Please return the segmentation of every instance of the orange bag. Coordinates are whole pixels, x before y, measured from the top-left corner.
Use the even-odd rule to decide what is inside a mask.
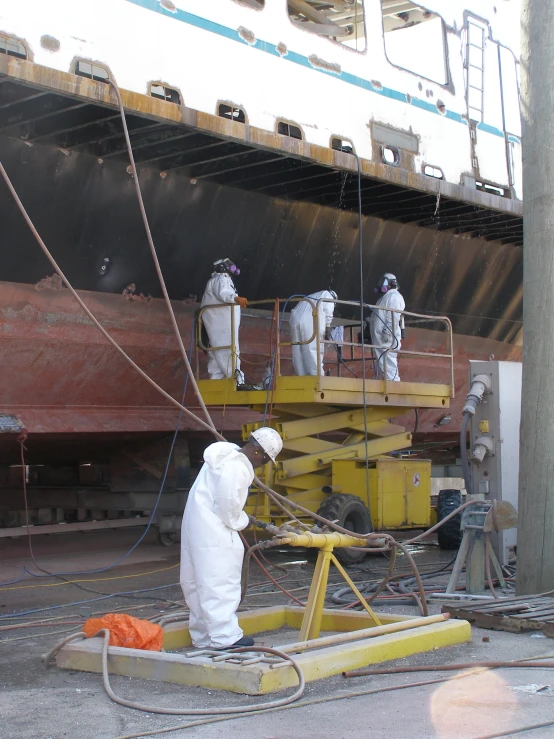
[[[103,618],[89,618],[83,626],[83,630],[89,638],[94,636],[100,630],[105,628],[110,630],[109,645],[128,648],[156,651],[161,651],[163,644],[163,629],[157,624],[125,614],[106,614]]]

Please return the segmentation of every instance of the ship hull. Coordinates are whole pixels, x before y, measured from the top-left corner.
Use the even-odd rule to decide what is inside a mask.
[[[0,282],[0,357],[3,379],[2,411],[17,418],[34,442],[28,446],[38,464],[42,455],[49,456],[54,444],[79,457],[86,448],[89,459],[113,438],[164,435],[176,428],[178,412],[119,355],[84,314],[68,290],[51,281],[37,285]],[[164,301],[106,293],[79,291],[82,299],[115,340],[149,376],[176,399],[182,398],[186,374]],[[521,347],[481,337],[456,335],[454,343],[454,373],[456,397],[451,400],[449,424],[439,425],[445,413],[437,411],[421,411],[415,441],[456,439],[467,386],[468,359],[476,359],[521,360]],[[243,368],[252,381],[261,380],[269,363],[271,314],[248,309],[243,313],[240,337]],[[448,382],[448,361],[431,356],[400,359],[402,379],[418,382]],[[259,418],[259,414],[246,408],[215,408],[213,414],[217,428],[238,439],[242,424]],[[404,347],[438,354],[445,351],[445,335],[433,330],[410,329]],[[173,305],[185,347],[191,348],[194,316],[198,304],[174,301]],[[180,428],[195,436],[206,434],[191,418],[181,417]],[[185,405],[200,415],[198,403],[189,383],[185,395]],[[4,445],[4,455],[11,462],[17,453],[17,444]],[[325,365],[334,375],[337,371],[336,358],[328,352]],[[282,365],[284,373],[292,372],[288,351],[284,351]],[[415,419],[409,414],[399,422],[412,429]],[[205,377],[205,359],[201,353],[198,362],[200,375]]]

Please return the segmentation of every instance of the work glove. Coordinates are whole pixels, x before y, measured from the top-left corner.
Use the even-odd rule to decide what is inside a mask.
[[[248,300],[244,297],[241,297],[237,296],[234,300],[242,309],[246,309]]]
[[[254,526],[256,525],[256,519],[254,516],[250,515],[248,515],[249,523],[249,525]]]

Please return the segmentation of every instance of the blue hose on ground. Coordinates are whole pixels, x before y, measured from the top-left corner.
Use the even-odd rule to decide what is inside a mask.
[[[179,585],[179,583],[170,583],[172,584],[131,591],[122,591],[108,594],[104,594],[98,597],[80,601],[76,601],[65,604],[60,604],[9,614],[4,614],[0,615],[0,620],[11,619],[22,617],[35,613],[76,606],[108,599],[114,597],[122,597],[159,590]]]

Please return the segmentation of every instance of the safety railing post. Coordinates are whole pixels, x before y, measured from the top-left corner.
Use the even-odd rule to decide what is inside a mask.
[[[323,365],[323,357],[321,354],[321,344],[319,324],[319,308],[320,302],[319,300],[313,313],[316,344],[316,375],[318,379],[317,382],[317,391],[321,393],[321,376],[320,369]]]
[[[275,331],[276,349],[276,359],[275,366],[273,369],[277,376],[281,376],[281,326],[280,299],[277,297],[274,312],[276,323]],[[274,383],[274,379],[272,379],[272,383]]]
[[[235,311],[234,306],[230,308],[231,312],[231,362],[232,372],[231,377],[236,378],[236,353],[235,330]]]
[[[196,374],[195,379],[200,380],[200,375],[199,352],[198,350],[201,345],[201,314],[202,313],[198,312],[196,321],[194,322],[195,338],[194,336],[195,346],[195,360]]]

